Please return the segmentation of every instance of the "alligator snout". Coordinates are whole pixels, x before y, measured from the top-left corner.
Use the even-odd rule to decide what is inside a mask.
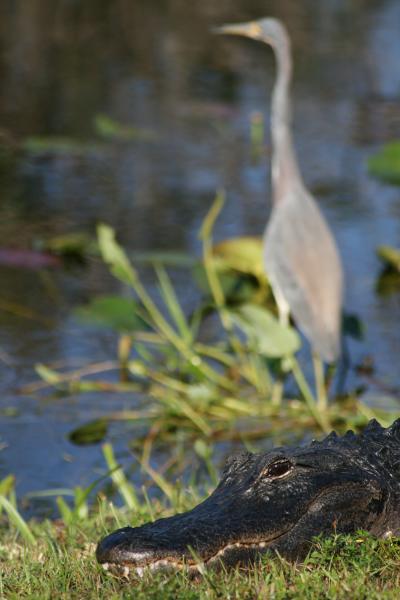
[[[96,552],[97,559],[106,570],[110,569],[126,575],[131,571],[141,575],[144,568],[157,569],[165,569],[172,568],[177,569],[184,564],[185,559],[191,560],[191,555],[189,550],[170,535],[166,535],[165,526],[160,528],[150,523],[139,528],[125,527],[114,532],[104,538],[98,545]]]
[[[163,519],[153,524],[148,524],[138,528],[126,527],[118,530],[105,537],[98,545],[96,552],[97,560],[106,570],[110,570],[122,575],[127,576],[132,573],[142,576],[144,569],[155,571],[179,570],[185,568],[191,576],[196,575],[201,569],[201,565],[217,568],[222,564],[226,566],[238,564],[248,564],[258,559],[261,553],[268,550],[268,545],[265,541],[255,542],[237,542],[223,543],[217,534],[213,544],[208,544],[208,551],[201,545],[201,527],[196,532],[197,536],[192,532],[179,527],[176,532],[170,530],[169,536],[164,529],[163,524]],[[216,532],[209,531],[209,541]],[[219,540],[218,548],[211,548]]]
[[[134,534],[140,529],[130,527],[126,527],[115,531],[104,538],[97,546],[96,555],[98,561],[102,564],[119,564],[123,565],[127,563],[134,565],[145,565],[148,561],[156,560],[156,553],[154,548],[149,548],[149,542],[142,536]]]

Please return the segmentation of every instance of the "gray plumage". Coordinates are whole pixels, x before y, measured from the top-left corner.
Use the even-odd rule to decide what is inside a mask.
[[[246,36],[270,45],[274,52],[277,64],[277,76],[272,95],[271,126],[272,144],[272,212],[264,234],[264,252],[265,268],[275,295],[281,317],[285,319],[290,311],[297,325],[308,339],[316,352],[327,362],[333,362],[340,354],[341,314],[343,283],[341,263],[334,239],[326,222],[314,199],[305,186],[299,168],[292,140],[290,125],[291,119],[289,92],[292,68],[289,36],[283,24],[277,19],[268,18],[242,24],[224,25],[217,30],[221,33]]]

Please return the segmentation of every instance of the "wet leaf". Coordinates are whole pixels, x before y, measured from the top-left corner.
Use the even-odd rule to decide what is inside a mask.
[[[380,151],[368,159],[368,170],[372,175],[392,184],[400,185],[400,141],[393,141],[384,146]]]
[[[127,285],[134,286],[137,279],[137,275],[135,270],[131,264],[125,252],[115,239],[115,233],[112,228],[104,224],[100,224],[97,229],[98,237],[98,241],[103,260],[108,264],[114,276]]]
[[[378,256],[388,270],[400,272],[400,249],[385,245],[383,245],[378,247],[376,251]]]
[[[250,342],[254,344],[256,351],[268,357],[281,357],[293,354],[299,350],[301,344],[299,335],[292,327],[288,326],[282,325],[271,312],[264,308],[253,304],[247,304],[231,312],[232,317],[237,326],[246,334]]]
[[[213,248],[213,255],[219,257],[227,267],[243,273],[250,273],[257,276],[264,275],[263,248],[262,238],[253,236],[237,237],[225,240],[216,244]]]
[[[111,328],[119,332],[131,332],[137,330],[149,329],[146,324],[137,314],[139,304],[132,299],[119,296],[108,295],[95,298],[88,305],[80,307],[74,312],[80,319],[102,326]]]
[[[383,269],[376,281],[375,289],[376,293],[383,297],[388,296],[392,294],[400,292],[400,273],[399,271]]]
[[[266,279],[263,261],[263,249],[262,238],[253,236],[238,237],[225,240],[217,244],[213,248],[213,255],[219,259],[218,264],[219,269],[232,269],[247,274],[253,275],[259,279],[261,278]]]
[[[0,495],[7,496],[8,496],[15,486],[15,476],[13,475],[9,475],[0,480]]]
[[[98,443],[104,440],[107,433],[108,427],[108,423],[107,419],[100,418],[92,421],[73,430],[69,435],[70,441],[77,445],[86,445]]]
[[[60,374],[44,365],[44,364],[39,363],[35,365],[35,370],[40,377],[47,383],[51,385],[57,385],[62,382],[62,378]]]
[[[52,237],[44,242],[44,247],[52,253],[65,257],[71,257],[84,258],[89,254],[98,254],[98,248],[95,240],[85,232],[72,232],[66,234]]]

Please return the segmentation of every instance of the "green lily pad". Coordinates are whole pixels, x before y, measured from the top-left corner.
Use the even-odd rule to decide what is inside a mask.
[[[69,435],[70,441],[77,445],[86,445],[98,443],[104,440],[107,433],[108,425],[107,419],[101,418],[89,422],[73,430]]]
[[[220,268],[224,267],[227,269],[229,268],[240,272],[246,274],[254,275],[258,279],[266,279],[263,257],[263,245],[262,238],[253,236],[245,236],[224,240],[213,247],[213,255],[219,259]]]
[[[268,283],[263,264],[263,249],[262,238],[258,237],[246,236],[248,237],[237,237],[225,240],[213,246],[213,266],[218,275],[219,280],[224,296],[229,303],[257,302],[261,298],[265,299],[265,293],[268,289]],[[210,293],[209,283],[203,263],[198,263],[193,270],[194,278],[200,289],[206,293]],[[257,300],[261,289],[263,294]]]
[[[389,183],[400,185],[400,141],[393,141],[384,146],[379,152],[369,158],[368,163],[368,169],[370,174]]]
[[[386,269],[392,271],[400,272],[400,250],[390,246],[383,245],[378,247],[376,251],[378,256],[383,263]]]
[[[247,304],[234,311],[229,311],[236,325],[248,336],[250,342],[254,344],[256,351],[265,356],[272,358],[278,358],[293,354],[298,351],[301,345],[300,338],[296,330],[289,326],[281,324],[277,318],[267,309],[257,305]]]
[[[87,256],[97,254],[99,253],[97,243],[91,236],[84,232],[72,232],[61,235],[52,237],[44,242],[43,246],[48,250],[53,253],[63,257],[74,257],[83,259]]]
[[[139,306],[133,299],[119,296],[109,295],[95,297],[88,305],[79,308],[75,310],[75,314],[81,319],[101,326],[111,328],[119,332],[131,332],[139,329],[141,330],[148,328],[144,321],[136,314]]]
[[[375,289],[376,293],[382,297],[387,297],[393,294],[398,294],[400,291],[400,272],[392,270],[387,271],[386,269],[383,269],[376,282]]]

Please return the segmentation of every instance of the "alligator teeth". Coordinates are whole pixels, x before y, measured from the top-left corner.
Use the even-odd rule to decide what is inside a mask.
[[[157,569],[165,567],[180,570],[184,568],[184,564],[179,562],[167,559],[161,559],[143,566],[130,566],[126,565],[122,566],[114,563],[102,563],[102,568],[106,571],[114,571],[114,569],[122,576],[128,579],[130,574],[130,569],[139,577],[143,577],[145,570],[156,571]],[[211,563],[215,561],[217,557],[220,557],[226,554],[229,550],[236,548],[245,549],[251,549],[255,550],[259,548],[264,548],[268,546],[268,542],[262,541],[261,542],[251,543],[242,543],[238,542],[230,544],[217,551],[217,553],[206,561],[206,563]],[[196,571],[202,572],[203,563],[200,565],[196,564],[186,565],[191,572]],[[384,537],[389,537],[392,535],[392,531],[387,531]]]
[[[129,567],[125,565],[123,568],[123,576],[127,578],[128,578],[130,572],[130,568]]]
[[[393,531],[389,530],[387,531],[383,534],[383,539],[387,539],[392,537],[393,535]]]

